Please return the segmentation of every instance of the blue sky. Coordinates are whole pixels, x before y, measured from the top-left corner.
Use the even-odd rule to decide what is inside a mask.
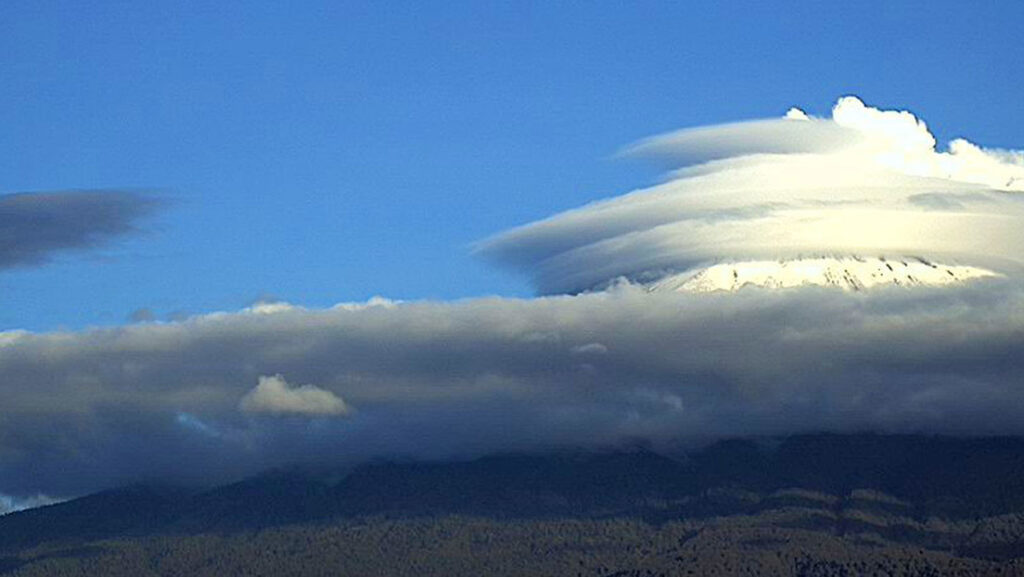
[[[856,94],[874,106],[910,109],[926,120],[941,143],[960,135],[989,147],[1021,148],[1024,143],[1024,43],[1019,39],[1024,5],[1018,2],[836,3],[828,7],[798,3],[499,3],[175,2],[13,2],[0,9],[0,193],[88,189],[142,189],[168,200],[164,210],[143,221],[143,231],[91,251],[60,254],[49,264],[0,270],[0,329],[44,330],[124,323],[135,309],[151,309],[157,317],[235,309],[269,296],[313,307],[381,295],[401,299],[455,299],[488,294],[529,295],[528,281],[494,269],[470,255],[470,243],[521,223],[655,182],[658,168],[612,157],[620,147],[645,136],[682,127],[780,115],[793,105],[824,115],[840,94]]]

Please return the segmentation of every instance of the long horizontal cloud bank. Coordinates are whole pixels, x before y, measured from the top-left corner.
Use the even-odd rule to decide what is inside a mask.
[[[68,250],[93,248],[121,236],[137,231],[140,220],[154,212],[161,203],[155,198],[134,192],[111,190],[85,190],[10,194],[0,195],[0,270],[18,266],[32,266],[42,264],[57,254]]]
[[[485,257],[530,275],[540,293],[571,293],[606,287],[621,277],[641,281],[722,262],[842,255],[873,257],[919,257],[948,264],[962,264],[1018,273],[1024,260],[1024,153],[983,149],[963,139],[954,140],[942,153],[924,123],[908,112],[877,110],[850,96],[838,101],[829,119],[812,118],[795,108],[783,118],[690,129],[642,141],[626,150],[626,154],[659,158],[677,168],[663,184],[576,209],[505,232],[480,244],[477,250]]]
[[[605,446],[642,440],[658,443],[707,440],[726,435],[781,434],[815,430],[864,430],[964,433],[1024,433],[1024,390],[1019,359],[1024,358],[1024,293],[1011,280],[988,280],[955,289],[888,289],[855,295],[817,288],[771,291],[754,289],[732,294],[652,294],[632,285],[607,292],[529,300],[483,299],[452,303],[373,303],[314,310],[283,306],[199,317],[182,323],[138,325],[77,333],[7,333],[0,336],[0,495],[71,495],[149,477],[211,483],[294,461],[356,462],[371,457],[405,456],[427,458],[565,445]]]

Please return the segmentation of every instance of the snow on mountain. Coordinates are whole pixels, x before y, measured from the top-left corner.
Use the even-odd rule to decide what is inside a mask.
[[[846,256],[830,256],[768,261],[768,260],[721,263],[695,270],[668,275],[644,284],[652,292],[674,291],[687,292],[735,291],[747,286],[770,288],[785,288],[811,285],[816,286],[835,287],[850,291],[857,291],[886,286],[943,286],[1000,275],[987,269],[965,266],[941,264],[914,257],[897,258]]]

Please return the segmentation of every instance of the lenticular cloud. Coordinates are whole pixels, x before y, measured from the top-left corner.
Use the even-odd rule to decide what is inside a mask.
[[[924,123],[909,112],[881,110],[866,106],[856,97],[844,97],[833,107],[831,119],[813,118],[794,108],[781,119],[751,121],[684,130],[644,140],[626,149],[625,154],[664,159],[674,168],[666,182],[509,230],[481,243],[477,250],[489,259],[528,273],[541,294],[574,293],[603,288],[621,279],[648,284],[683,274],[676,286],[726,263],[752,263],[760,271],[770,262],[802,260],[823,268],[822,257],[852,260],[880,270],[881,279],[892,270],[888,263],[921,263],[934,272],[936,283],[950,276],[967,279],[1018,273],[1024,263],[1024,195],[1024,152],[985,149],[960,138],[941,151]],[[775,284],[786,284],[784,270],[766,273]],[[751,274],[749,266],[729,270],[732,275]]]

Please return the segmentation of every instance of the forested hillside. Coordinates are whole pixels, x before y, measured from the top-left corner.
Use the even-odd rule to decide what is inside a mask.
[[[724,441],[695,452],[667,455],[641,450],[491,456],[462,462],[368,464],[344,473],[328,468],[279,470],[223,487],[203,489],[138,485],[0,517],[0,575],[449,575],[453,574],[618,575],[755,574],[834,575],[857,574],[925,575],[1024,574],[1024,440],[1013,438],[963,439],[939,437],[856,435],[807,435],[785,439]]]

